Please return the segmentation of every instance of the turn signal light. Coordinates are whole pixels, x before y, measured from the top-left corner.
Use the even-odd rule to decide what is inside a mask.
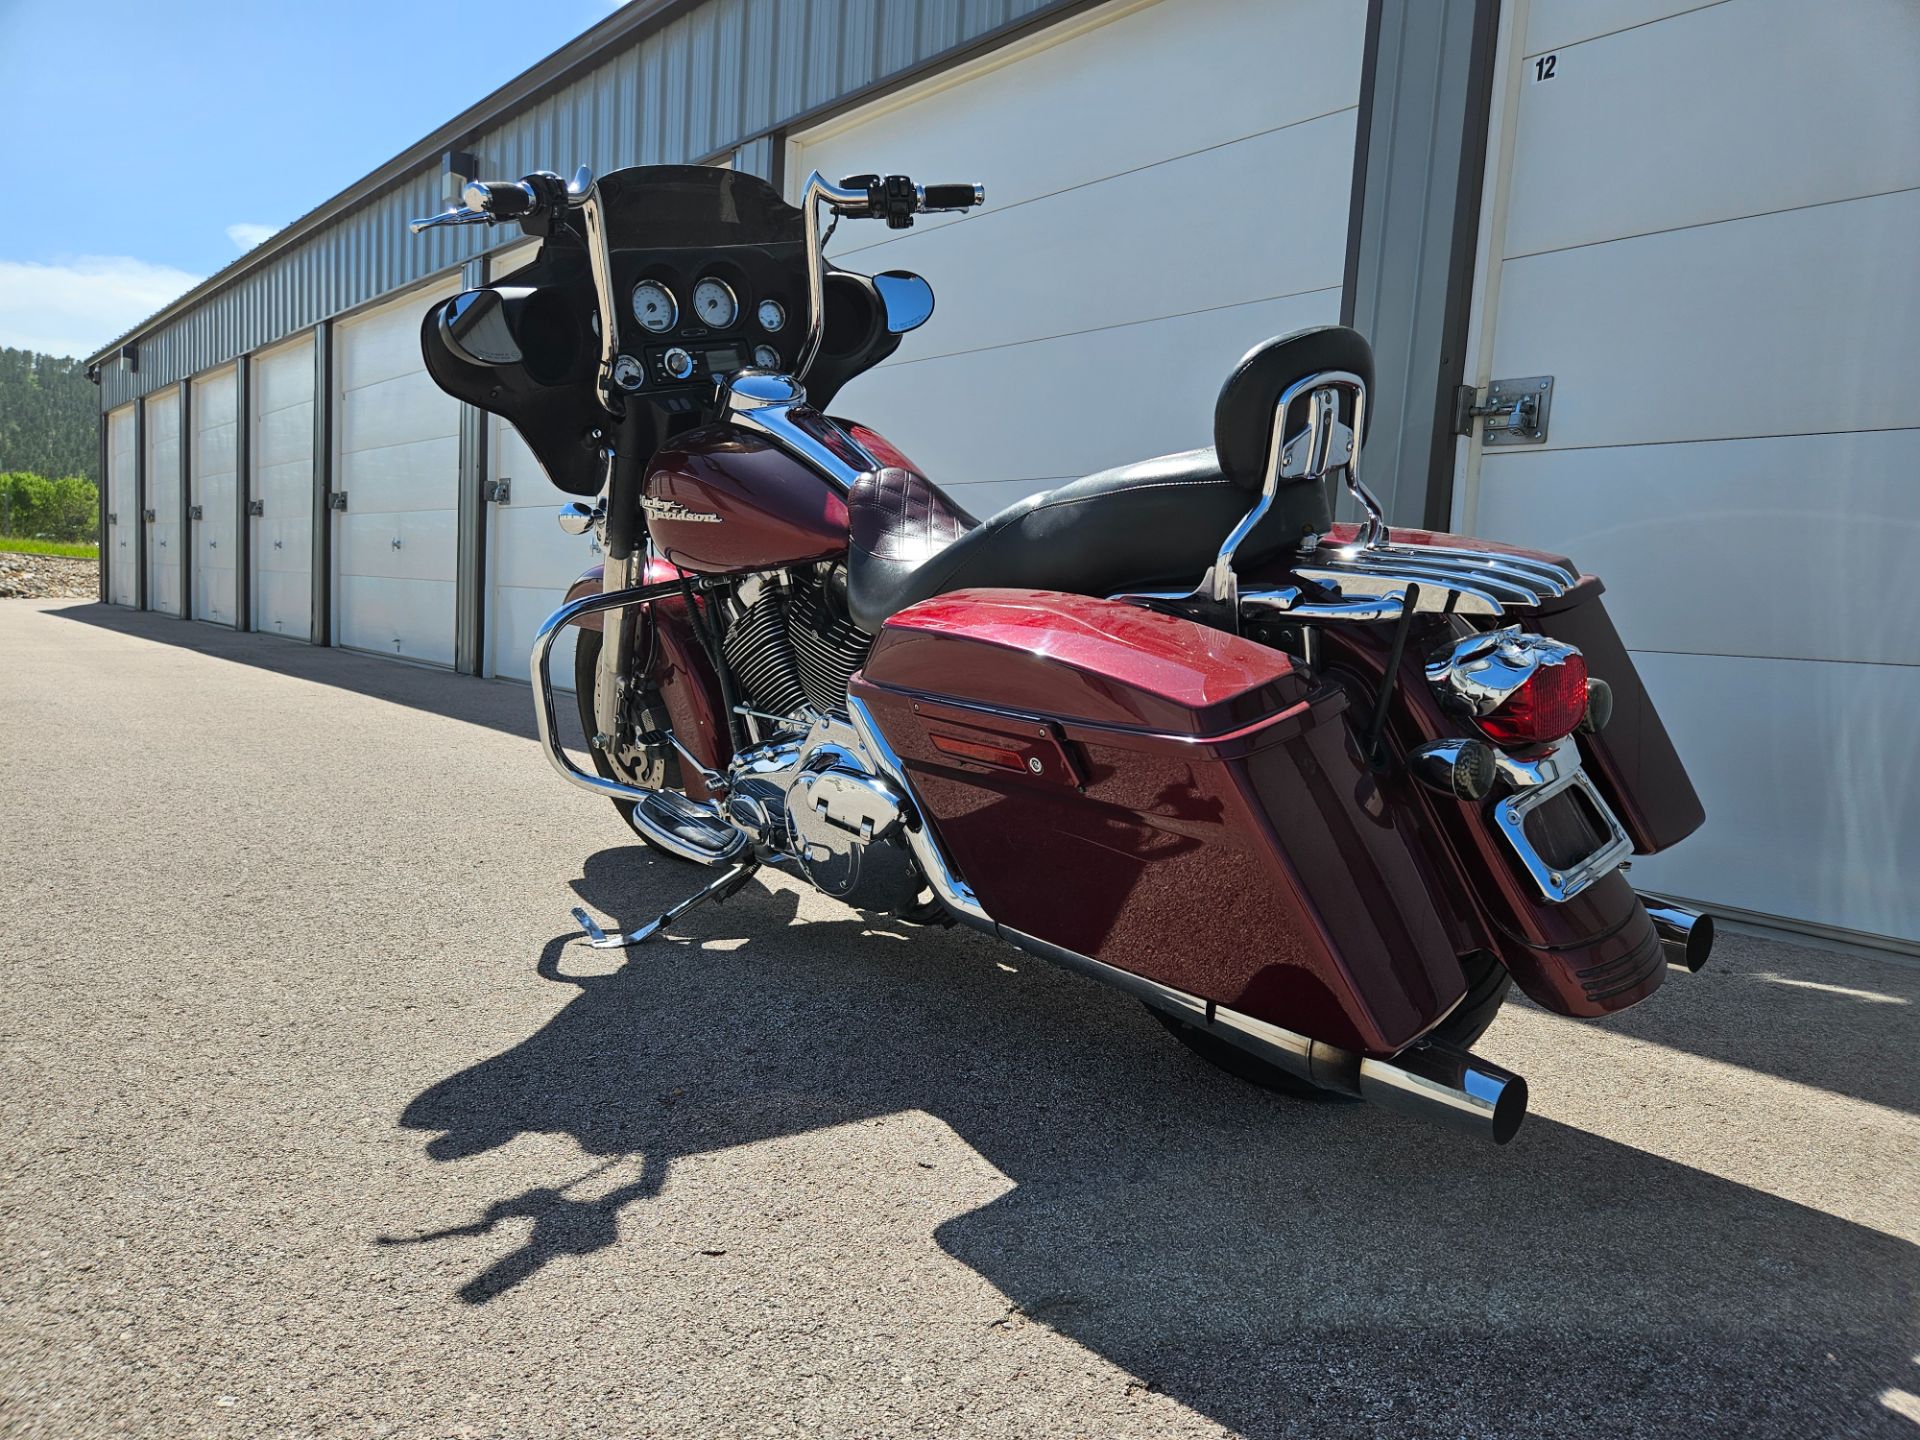
[[[1572,733],[1587,715],[1589,700],[1589,679],[1585,657],[1571,648],[1554,663],[1536,663],[1528,677],[1494,709],[1478,717],[1480,731],[1504,750],[1548,743]]]

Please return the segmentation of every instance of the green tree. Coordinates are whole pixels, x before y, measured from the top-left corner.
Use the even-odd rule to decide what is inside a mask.
[[[0,348],[0,472],[16,471],[45,476],[80,476],[98,483],[99,391],[86,377],[83,361],[11,348]]]

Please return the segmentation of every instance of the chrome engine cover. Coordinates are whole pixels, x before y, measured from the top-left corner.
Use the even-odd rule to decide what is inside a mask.
[[[731,767],[733,793],[729,815],[768,849],[790,855],[807,879],[823,892],[864,908],[890,910],[912,906],[922,883],[904,838],[911,806],[896,786],[869,763],[859,736],[845,716],[829,715],[816,718],[803,739],[788,738],[742,753]]]

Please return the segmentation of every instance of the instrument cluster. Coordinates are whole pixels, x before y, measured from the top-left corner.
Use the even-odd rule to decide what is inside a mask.
[[[615,382],[630,393],[689,385],[747,367],[784,370],[796,362],[800,339],[789,267],[758,250],[742,249],[718,260],[711,251],[685,257],[659,251],[633,252],[616,258],[617,293],[623,301],[621,357],[614,371]]]

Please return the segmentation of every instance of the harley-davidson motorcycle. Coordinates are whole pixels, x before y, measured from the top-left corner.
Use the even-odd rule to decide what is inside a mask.
[[[467,185],[459,207],[414,227],[513,221],[544,243],[527,266],[431,308],[422,322],[426,365],[445,392],[512,422],[560,490],[582,497],[559,517],[570,533],[597,532],[606,556],[540,629],[530,664],[545,755],[567,781],[612,801],[645,843],[715,872],[699,891],[639,927],[616,932],[574,911],[591,945],[635,946],[776,865],[850,905],[915,925],[964,923],[1138,996],[1180,1041],[1213,1063],[1273,1088],[1359,1097],[1507,1142],[1525,1116],[1526,1082],[1469,1052],[1514,984],[1553,1013],[1597,1018],[1649,997],[1671,966],[1697,971],[1712,948],[1711,918],[1635,894],[1628,857],[1665,850],[1702,824],[1702,807],[1602,602],[1602,583],[1561,557],[1454,535],[1389,529],[1360,475],[1373,357],[1359,333],[1327,326],[1259,344],[1225,375],[1209,447],[1118,466],[976,520],[876,430],[829,412],[835,395],[932,314],[930,285],[906,271],[861,275],[827,261],[824,242],[843,220],[899,227],[984,203],[978,185],[920,185],[904,176],[810,177],[796,207],[760,178],[710,167],[661,166]],[[559,741],[551,652],[570,627],[589,771]],[[1367,518],[1333,522],[1335,476]]]

